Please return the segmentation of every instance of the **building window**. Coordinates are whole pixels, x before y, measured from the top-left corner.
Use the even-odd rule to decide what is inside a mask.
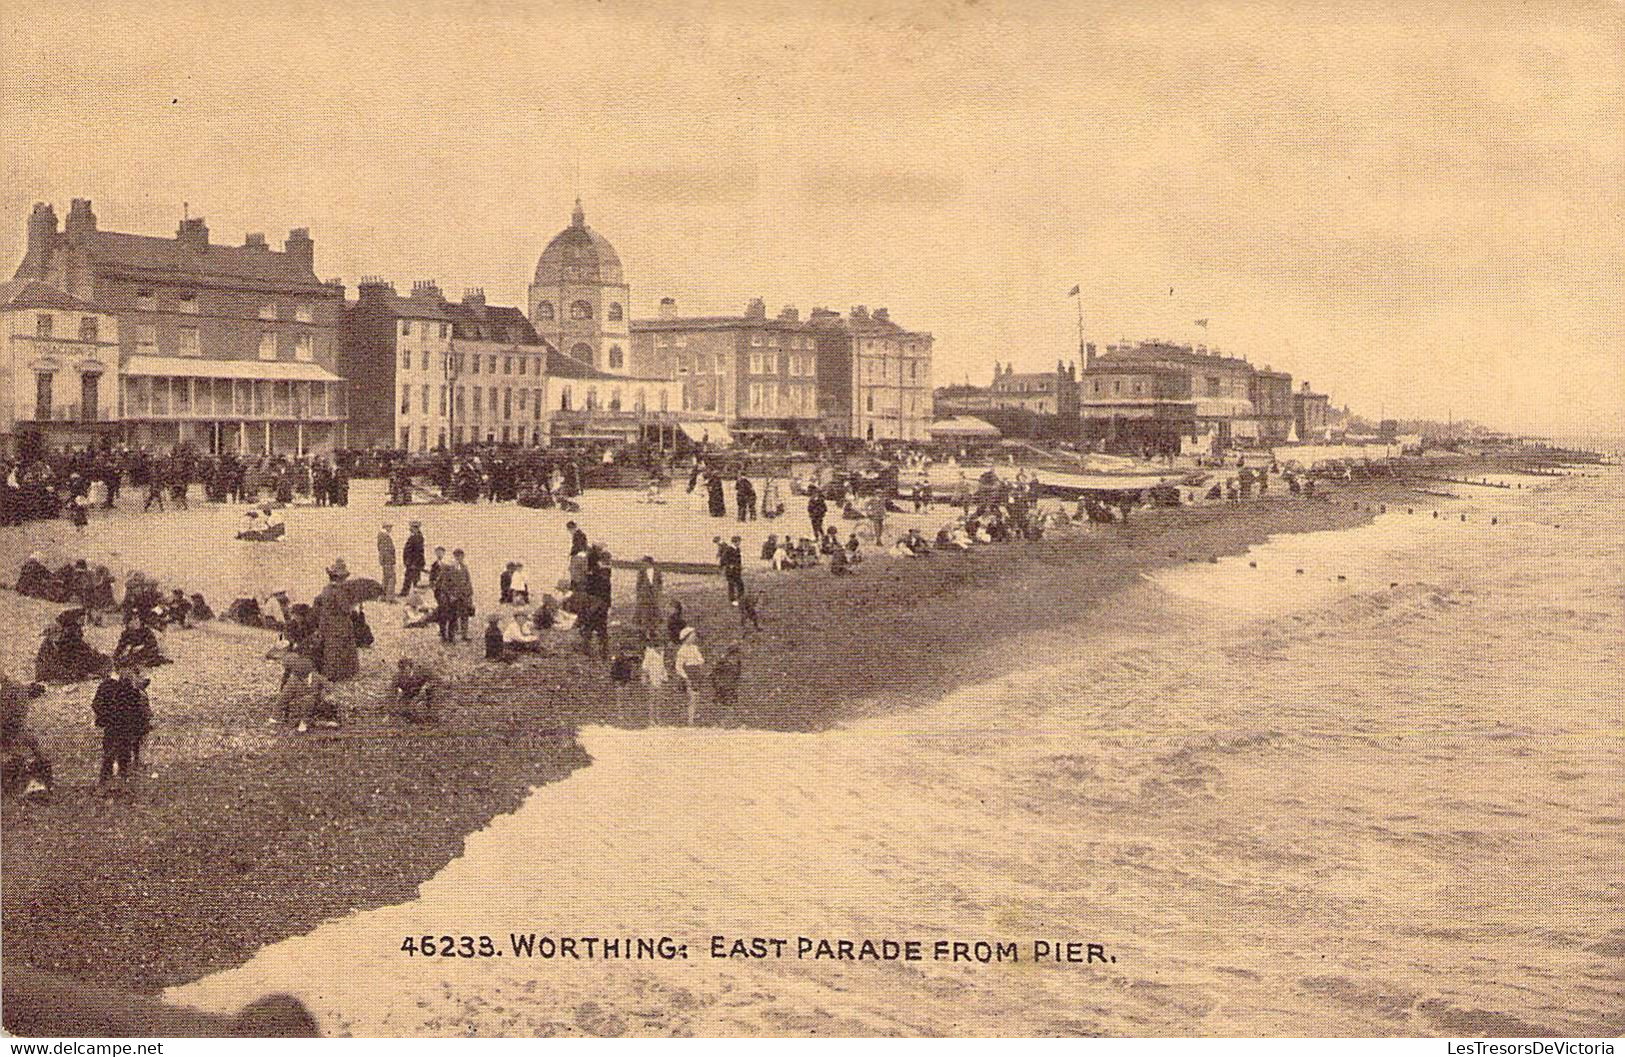
[[[139,290],[137,296],[137,308],[144,311],[151,311],[155,309],[155,298],[152,290]]]
[[[470,358],[473,374],[479,374],[481,366],[481,357],[477,355],[472,355]]]
[[[81,375],[81,386],[80,417],[81,421],[95,421],[99,419],[99,374],[92,372],[87,372]]]
[[[262,331],[260,336],[258,353],[260,360],[276,360],[278,356],[276,333],[272,331]]]
[[[150,351],[156,346],[156,331],[154,326],[149,324],[143,324],[137,326],[136,343],[139,349]]]
[[[179,351],[182,356],[200,356],[199,331],[197,327],[182,327],[180,331]]]
[[[595,387],[587,387],[585,399],[585,409],[591,411],[597,409],[597,392]]]
[[[438,402],[439,414],[443,416],[447,413],[447,387],[443,385],[438,387]]]
[[[661,389],[660,394],[659,405],[660,411],[665,412],[669,410],[668,406],[669,400],[669,394],[667,390]]]
[[[567,385],[561,389],[561,396],[560,409],[564,411],[571,411],[572,399],[571,388]]]
[[[448,337],[448,324],[443,322],[439,324],[439,338],[443,340]]]
[[[34,420],[43,421],[51,419],[53,410],[54,373],[49,371],[37,371],[36,376],[36,395]]]
[[[410,386],[403,384],[400,389],[400,413],[404,415],[410,412]]]
[[[750,343],[754,347],[759,347],[763,345],[763,335],[760,333],[752,333]]]
[[[277,319],[277,309],[275,303],[267,303],[260,306],[258,312],[258,317],[263,320],[273,320]]]
[[[622,400],[620,388],[616,388],[611,391],[609,406],[609,410],[617,412],[621,410],[622,406]]]
[[[179,312],[187,314],[197,314],[198,310],[198,304],[196,294],[192,292],[186,292],[179,295],[177,306]]]
[[[305,323],[309,323],[313,322],[313,308],[308,304],[300,304],[295,307],[295,318],[297,322]]]
[[[503,356],[503,375],[511,375],[513,372],[513,360],[511,356]]]
[[[613,302],[609,305],[607,319],[614,322],[622,321],[623,317],[623,308],[621,304],[617,302]]]
[[[419,411],[426,415],[430,412],[430,386],[426,384],[421,385]]]
[[[527,372],[528,356],[520,356],[517,360],[517,373],[524,376]]]
[[[593,358],[593,350],[591,345],[583,342],[575,344],[571,350],[571,356],[585,363],[591,363]]]
[[[539,389],[535,389],[531,391],[532,397],[532,415],[533,419],[540,420],[543,407],[543,390]]]
[[[487,359],[487,369],[489,374],[495,375],[497,372],[497,358],[495,354],[490,354]]]
[[[408,320],[402,320],[400,332],[402,336],[410,336],[411,330],[411,322]]]
[[[428,372],[430,368],[430,351],[424,348],[421,355],[421,368],[424,372]]]
[[[429,339],[431,330],[431,324],[428,320],[420,321],[419,329],[420,335],[424,340]]]
[[[1205,379],[1207,388],[1207,395],[1211,397],[1221,395],[1222,391],[1220,378],[1216,376],[1210,376]]]
[[[402,451],[410,449],[410,427],[402,426],[401,431],[400,447]]]
[[[641,387],[636,390],[634,400],[634,410],[641,415],[646,409],[646,396],[644,391]]]
[[[42,313],[37,316],[36,321],[36,337],[41,338],[48,339],[52,337],[54,319],[52,315],[48,313]]]
[[[400,356],[400,366],[403,371],[410,369],[412,360],[411,350],[402,349]]]
[[[313,360],[313,338],[309,333],[300,333],[295,335],[294,356],[296,360],[309,362]]]
[[[549,301],[544,301],[538,302],[536,314],[538,319],[544,321],[552,321],[555,317],[555,312],[553,304]]]
[[[587,300],[577,300],[570,305],[570,315],[572,320],[589,320],[593,318],[593,312],[592,305]]]
[[[526,408],[528,390],[520,388],[517,392],[517,408],[522,413]]]
[[[612,369],[618,369],[623,367],[624,358],[622,350],[619,345],[611,345],[608,356],[608,366]]]
[[[84,342],[98,342],[99,330],[99,320],[94,316],[85,316],[80,319],[79,334],[79,341]]]
[[[870,392],[866,394],[866,411],[870,413],[874,413],[874,394]]]

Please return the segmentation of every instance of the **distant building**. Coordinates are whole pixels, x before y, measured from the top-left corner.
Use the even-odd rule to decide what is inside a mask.
[[[906,330],[891,320],[887,308],[877,308],[872,315],[861,305],[853,308],[844,324],[850,340],[843,346],[836,342],[828,355],[822,353],[819,377],[820,391],[829,393],[834,403],[850,394],[851,406],[847,436],[868,441],[892,440],[922,442],[930,440],[927,428],[934,415],[932,387],[932,334]],[[850,370],[843,361],[850,357]]]
[[[409,297],[400,297],[389,283],[370,278],[359,285],[357,299],[347,312],[341,366],[355,381],[351,399],[356,445],[424,452],[474,443],[496,443],[535,447],[581,440],[631,442],[678,403],[678,386],[670,380],[606,372],[563,354],[540,336],[520,309],[486,304],[483,290],[468,290],[459,302],[448,301],[433,281],[416,281]]]
[[[0,452],[10,455],[62,448],[95,446],[118,429],[119,346],[116,317],[94,304],[32,279],[0,283]]]
[[[1253,368],[1243,359],[1220,355],[1201,348],[1152,341],[1110,346],[1085,367],[1082,394],[1083,437],[1110,450],[1179,451],[1189,443],[1225,448],[1239,440],[1258,437],[1258,422],[1251,396]]]
[[[1012,364],[1006,364],[1001,372],[996,363],[994,377],[989,389],[990,407],[994,409],[1019,409],[1042,415],[1075,418],[1079,415],[1080,403],[1076,366],[1058,361],[1053,372],[1014,372]]]
[[[737,433],[767,432],[812,433],[819,422],[817,335],[794,308],[785,308],[776,318],[768,319],[763,301],[755,298],[741,315],[679,317],[673,299],[664,298],[658,318],[633,321],[632,328],[633,361],[642,374],[675,378],[681,389],[680,413],[729,423]]]
[[[529,292],[531,322],[538,336],[573,359],[611,373],[627,373],[630,342],[629,290],[617,252],[606,238],[585,224],[583,205],[577,199],[570,224],[552,239],[540,256]]]
[[[118,405],[123,437],[132,445],[166,448],[187,444],[208,452],[305,452],[344,446],[346,412],[344,382],[334,371],[345,291],[337,282],[319,282],[314,271],[314,245],[306,228],[292,229],[281,250],[271,250],[262,234],[248,234],[240,247],[215,244],[202,217],[184,218],[173,239],[100,230],[89,199],[75,199],[62,229],[50,204],[37,203],[28,222],[27,250],[15,278],[45,283],[112,316],[120,353]]]
[[[1294,416],[1299,439],[1305,441],[1326,439],[1330,429],[1331,417],[1329,395],[1313,393],[1308,382],[1304,382],[1294,397]]]
[[[1275,371],[1267,367],[1253,371],[1250,386],[1250,396],[1257,419],[1259,441],[1268,444],[1285,443],[1295,437],[1295,419],[1296,415],[1291,374]]]

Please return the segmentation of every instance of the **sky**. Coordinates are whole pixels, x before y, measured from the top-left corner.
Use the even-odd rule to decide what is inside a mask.
[[[0,7],[0,268],[21,259],[30,204],[91,197],[103,228],[170,236],[185,209],[205,217],[215,242],[310,227],[321,278],[436,279],[450,295],[481,286],[491,302],[524,306],[536,258],[581,196],[589,222],[618,248],[640,317],[671,295],[684,313],[738,312],[752,296],[778,308],[886,306],[898,323],[936,335],[935,381],[986,383],[995,361],[1035,370],[1078,358],[1079,308],[1087,341],[1197,340],[1293,375],[1365,415],[1471,418],[1509,430],[1625,433],[1625,13],[1614,3],[1446,3],[926,2],[399,2],[244,4],[225,0],[37,2]]]

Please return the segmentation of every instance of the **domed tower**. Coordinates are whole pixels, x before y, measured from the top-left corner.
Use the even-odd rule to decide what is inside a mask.
[[[553,238],[539,258],[534,281],[529,290],[530,317],[538,333],[564,353],[609,372],[625,372],[629,359],[629,287],[625,282],[620,259],[607,239],[586,225],[581,201],[577,198],[570,225]]]

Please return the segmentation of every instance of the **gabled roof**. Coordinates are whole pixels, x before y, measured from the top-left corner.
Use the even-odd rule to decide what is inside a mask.
[[[46,308],[71,311],[100,312],[100,308],[93,303],[79,299],[57,288],[36,280],[15,279],[0,283],[0,308],[13,309]]]

